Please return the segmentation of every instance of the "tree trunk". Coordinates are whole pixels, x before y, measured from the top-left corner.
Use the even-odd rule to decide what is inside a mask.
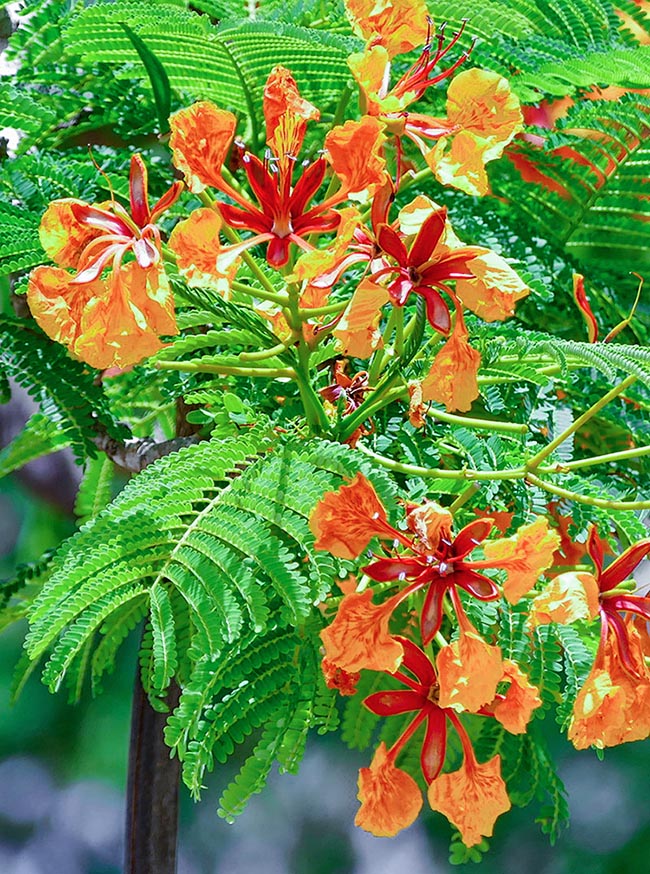
[[[175,874],[178,821],[178,805],[180,764],[177,758],[170,758],[170,751],[163,741],[163,731],[167,714],[154,711],[142,686],[138,664],[134,687],[128,772],[124,874]],[[172,709],[178,703],[179,689],[174,683],[166,700]]]

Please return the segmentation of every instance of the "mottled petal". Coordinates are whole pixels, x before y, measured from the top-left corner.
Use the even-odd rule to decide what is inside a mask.
[[[497,700],[493,708],[494,716],[508,731],[514,734],[524,734],[534,711],[541,706],[542,702],[539,696],[539,690],[529,682],[528,678],[516,663],[508,658],[503,660],[504,674],[502,680],[511,681],[504,697]]]
[[[417,47],[425,44],[428,36],[428,12],[424,0],[345,0],[346,9],[354,30],[362,38],[385,47],[391,57],[408,52]]]
[[[476,712],[494,699],[497,687],[503,676],[503,665],[500,647],[487,644],[470,625],[468,631],[462,628],[458,640],[444,647],[439,651],[436,662],[440,687],[439,704],[441,708],[451,707],[455,709]]]
[[[504,259],[490,250],[485,250],[485,253],[469,261],[467,265],[475,279],[458,279],[456,287],[456,294],[465,306],[486,321],[503,320],[513,315],[516,303],[529,294],[530,289]]]
[[[429,372],[422,382],[422,395],[424,400],[444,404],[447,411],[468,411],[479,394],[477,376],[481,361],[481,354],[469,344],[467,330],[460,314],[450,337],[437,354]]]
[[[184,175],[189,190],[194,193],[200,193],[208,186],[219,187],[221,183],[221,169],[233,138],[236,126],[236,118],[232,113],[219,109],[208,101],[201,101],[186,109],[182,110],[173,115],[170,120],[171,133],[170,142],[173,163]]]
[[[383,126],[377,119],[370,116],[365,116],[359,121],[350,120],[332,129],[325,138],[325,147],[334,170],[341,180],[343,189],[349,197],[362,195],[366,192],[373,193],[376,187],[385,184],[387,176],[385,161],[381,153],[383,144],[386,138],[383,132]]]
[[[375,753],[370,767],[360,769],[358,798],[362,803],[355,819],[355,824],[378,837],[392,837],[415,821],[422,807],[422,796],[415,780],[405,772],[395,766],[393,758],[382,741]]]
[[[41,220],[39,231],[40,242],[48,256],[59,266],[76,269],[81,255],[86,245],[95,238],[101,235],[102,231],[97,228],[89,226],[79,221],[73,210],[73,205],[80,206],[87,206],[82,201],[70,199],[64,199],[51,202]]]
[[[388,630],[389,621],[395,605],[391,600],[379,606],[372,603],[373,594],[370,589],[360,593],[352,593],[344,596],[340,604],[335,619],[320,635],[324,645],[326,659],[350,673],[364,669],[394,673],[398,669],[403,657],[403,648],[401,643],[392,636]]]
[[[553,554],[559,543],[559,537],[555,531],[549,530],[547,520],[540,516],[531,524],[521,527],[513,537],[488,542],[484,544],[485,557],[494,567],[506,570],[506,580],[504,584],[504,594],[509,603],[515,604],[532,589],[542,572],[553,564]]]
[[[222,219],[215,210],[204,208],[193,211],[188,219],[177,223],[170,237],[169,247],[175,253],[179,270],[190,287],[213,287],[225,298],[229,297],[231,283],[237,271],[238,261],[224,264],[225,259],[219,257],[222,250],[219,235],[222,225]]]
[[[460,769],[449,774],[442,774],[429,785],[428,798],[431,808],[446,816],[449,821],[459,829],[463,842],[469,847],[481,842],[482,838],[491,836],[496,818],[511,808],[504,781],[501,776],[500,757],[496,756],[484,764],[479,764],[474,760],[466,758]]]
[[[320,116],[319,110],[300,95],[296,81],[288,70],[281,66],[275,66],[268,77],[264,88],[263,107],[266,128],[267,144],[276,156],[281,157],[290,154],[296,157],[302,145],[306,128],[306,122],[310,120],[318,120]]]
[[[343,353],[358,358],[367,358],[378,348],[383,344],[379,325],[381,318],[381,307],[389,301],[389,295],[385,288],[365,278],[357,287],[349,304],[337,326],[332,333],[339,340]]]
[[[351,559],[358,557],[374,536],[390,536],[386,512],[371,483],[359,472],[349,485],[342,486],[338,491],[326,493],[311,513],[309,525],[316,538],[315,548],[328,551],[337,557]]]
[[[532,601],[530,612],[530,622],[532,626],[552,623],[569,624],[578,620],[592,620],[598,615],[599,603],[598,596],[599,592],[597,580],[592,574],[584,572],[567,572],[554,577]]]

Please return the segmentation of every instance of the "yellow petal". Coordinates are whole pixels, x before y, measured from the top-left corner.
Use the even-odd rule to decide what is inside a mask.
[[[553,564],[553,554],[557,547],[560,539],[556,532],[549,530],[547,520],[540,516],[534,523],[521,527],[513,537],[486,542],[484,546],[485,557],[494,567],[506,570],[506,580],[504,584],[504,594],[509,603],[515,604],[531,590],[544,570]]]

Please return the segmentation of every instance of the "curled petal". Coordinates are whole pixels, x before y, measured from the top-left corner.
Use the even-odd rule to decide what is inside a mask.
[[[428,10],[423,0],[362,0],[346,0],[345,6],[353,28],[360,37],[385,47],[391,58],[398,54],[406,53],[417,47],[425,44],[428,36]]]
[[[374,536],[390,536],[390,529],[386,521],[386,511],[369,481],[359,472],[349,485],[343,486],[336,492],[328,492],[312,511],[309,522],[310,527],[316,538],[315,548],[323,550],[327,550],[337,557],[351,559],[359,556]]]
[[[236,126],[236,118],[232,113],[219,109],[209,101],[201,101],[186,109],[175,113],[170,120],[171,133],[170,142],[173,163],[184,175],[189,190],[194,193],[200,193],[208,186],[219,187],[221,183],[221,169],[233,138]]]
[[[343,696],[351,696],[356,694],[357,688],[356,688],[361,676],[359,672],[349,673],[328,659],[323,657],[321,666],[327,687],[331,689],[336,689]]]
[[[439,705],[443,708],[451,707],[457,710],[476,712],[483,706],[494,699],[497,687],[503,676],[503,665],[500,648],[486,643],[468,622],[469,630],[462,629],[458,640],[444,647],[439,651],[436,662],[440,687]]]
[[[468,343],[468,333],[460,314],[450,337],[437,354],[429,372],[422,382],[422,394],[425,401],[431,400],[445,405],[447,411],[466,411],[470,409],[473,402],[479,395],[477,376],[481,361],[481,354]]]
[[[463,842],[469,847],[492,835],[494,824],[498,816],[510,809],[511,805],[504,782],[501,776],[500,757],[496,756],[483,765],[467,757],[459,770],[438,776],[429,786],[428,799],[432,809],[440,812],[459,829]]]
[[[30,274],[27,296],[27,300],[32,314],[37,323],[50,338],[68,347],[72,351],[81,331],[81,323],[84,311],[92,300],[100,298],[106,294],[106,285],[99,280],[85,285],[72,284],[73,276],[63,269],[52,267],[38,267]]]
[[[559,544],[559,537],[555,531],[549,530],[547,520],[540,516],[536,521],[519,529],[514,537],[487,542],[484,546],[485,557],[494,567],[506,570],[506,580],[504,584],[504,594],[509,603],[515,604],[532,589],[542,572],[552,565],[554,552]]]
[[[499,697],[493,707],[494,717],[510,732],[514,734],[520,734],[524,733],[535,709],[539,708],[542,702],[538,694],[539,690],[529,682],[527,677],[515,662],[505,658],[503,663],[504,671],[503,680],[511,681],[504,697]]]
[[[307,120],[319,120],[320,115],[319,110],[300,95],[296,81],[288,70],[281,66],[275,66],[268,77],[264,88],[263,108],[266,127],[267,143],[277,157],[283,157],[288,153],[296,156],[301,147],[305,132]]]
[[[366,278],[359,283],[348,306],[333,333],[340,343],[344,353],[358,358],[368,358],[374,350],[382,346],[382,338],[379,329],[379,323],[381,319],[381,307],[390,300],[386,289]]]
[[[77,268],[83,250],[90,241],[102,234],[100,229],[88,225],[80,221],[75,213],[74,206],[81,207],[88,206],[81,201],[70,199],[61,199],[51,203],[42,217],[39,229],[39,238],[44,250],[53,261],[61,267]]]
[[[321,632],[326,658],[339,667],[350,673],[365,669],[394,673],[398,669],[403,657],[403,645],[389,634],[388,627],[390,617],[395,604],[389,601],[379,606],[372,604],[372,591],[367,590],[361,593],[351,593],[343,597],[334,621]]]
[[[475,278],[469,279],[458,279],[455,292],[464,305],[486,321],[503,320],[513,315],[516,302],[527,296],[531,291],[505,260],[489,249],[482,254],[469,261],[467,266]]]
[[[437,550],[441,537],[451,543],[451,530],[453,523],[453,517],[449,510],[444,508],[434,501],[430,501],[421,506],[414,507],[406,516],[406,521],[409,528],[418,538],[425,547],[433,553]]]
[[[376,187],[385,184],[387,176],[385,160],[381,154],[382,146],[386,138],[383,132],[383,126],[377,119],[370,116],[365,116],[359,121],[350,120],[332,129],[325,138],[325,146],[334,170],[341,180],[343,189],[348,196],[360,195],[368,190],[372,193]]]
[[[533,600],[531,605],[530,620],[532,626],[552,623],[569,624],[577,620],[590,620],[596,618],[599,608],[599,593],[597,580],[592,574],[583,572],[567,572],[554,577]]]
[[[416,782],[411,776],[394,765],[393,757],[382,741],[375,753],[370,767],[360,769],[358,798],[362,803],[355,819],[355,824],[378,837],[391,837],[414,822],[422,808],[422,796]]]

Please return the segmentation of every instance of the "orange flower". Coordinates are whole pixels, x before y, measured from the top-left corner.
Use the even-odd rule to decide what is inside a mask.
[[[448,139],[441,139],[427,156],[427,161],[443,184],[451,184],[471,195],[484,195],[488,189],[488,182],[484,167],[486,163],[500,157],[505,147],[522,127],[523,120],[518,99],[511,91],[508,81],[495,72],[476,69],[471,69],[461,73],[452,80],[447,93],[447,119],[450,129],[457,131],[452,137],[450,151],[446,151]]]
[[[498,685],[505,673],[500,648],[486,643],[466,617],[460,606],[460,599],[454,598],[460,626],[460,634],[457,640],[441,648],[437,656],[436,663],[440,686],[439,702],[441,707],[476,712],[494,699]]]
[[[549,530],[547,520],[541,517],[534,522],[526,526],[521,527],[513,537],[489,542],[484,545],[485,560],[493,566],[506,570],[506,580],[504,584],[504,594],[509,603],[515,604],[532,589],[542,572],[552,564],[554,552],[559,542],[557,533]]]
[[[481,354],[471,347],[468,341],[469,335],[464,322],[461,310],[458,306],[456,323],[450,337],[437,354],[429,372],[422,382],[422,395],[425,402],[430,400],[443,404],[448,411],[469,411],[474,400],[479,396],[477,376],[481,361]]]
[[[310,527],[316,538],[315,548],[328,551],[340,558],[353,559],[360,555],[374,536],[393,537],[393,532],[387,522],[387,514],[373,487],[363,474],[358,473],[348,486],[342,486],[337,492],[328,492],[312,511],[309,522]]]
[[[422,390],[422,383],[418,380],[413,380],[408,382],[409,402],[409,408],[408,413],[409,421],[414,428],[423,428],[426,423],[425,415],[427,407],[423,401]]]
[[[510,684],[504,695],[498,695],[492,708],[495,718],[512,734],[523,734],[532,716],[533,711],[541,706],[542,702],[539,696],[537,688],[529,682],[527,676],[522,672],[517,663],[509,659],[503,659],[504,674],[502,680],[509,680]]]
[[[427,40],[429,18],[426,6],[423,0],[367,0],[345,0],[345,6],[353,28],[358,35],[365,39],[385,47],[391,57],[410,51]]]
[[[511,805],[500,771],[500,757],[496,756],[484,764],[479,764],[476,760],[470,746],[465,751],[465,759],[460,769],[452,773],[442,774],[430,784],[428,791],[428,798],[430,806],[444,815],[459,829],[463,842],[469,847],[492,835],[494,824],[498,816],[510,809]]]
[[[532,601],[530,615],[530,622],[532,626],[547,624],[554,622],[561,624],[569,624],[579,619],[588,620],[596,618],[599,612],[598,583],[592,574],[584,572],[567,572],[554,577]]]
[[[395,766],[394,761],[395,756],[387,751],[385,743],[381,742],[375,753],[370,767],[360,769],[358,797],[362,804],[355,819],[355,824],[378,837],[391,837],[414,822],[422,808],[422,795],[414,779],[408,774]]]
[[[456,295],[467,308],[486,321],[504,320],[514,314],[516,302],[530,294],[530,289],[504,259],[489,249],[485,251],[468,263],[467,267],[473,278],[460,278],[456,285]]]
[[[175,254],[179,270],[190,287],[214,287],[224,299],[229,297],[231,283],[237,271],[238,259],[233,247],[221,248],[219,234],[223,223],[219,214],[213,209],[202,208],[196,210],[185,220],[178,223],[170,236],[169,247]]]
[[[184,177],[189,190],[194,193],[200,193],[208,186],[219,188],[222,184],[221,169],[233,139],[236,126],[236,117],[230,112],[219,109],[209,101],[201,101],[172,115],[170,119],[171,135],[169,143],[172,153],[172,161]]]
[[[146,168],[140,156],[134,155],[131,161],[129,184],[131,215],[118,203],[91,205],[72,199],[53,202],[43,217],[41,237],[45,250],[62,267],[38,267],[30,276],[27,297],[31,312],[39,325],[51,338],[67,346],[72,355],[99,369],[130,366],[162,348],[159,334],[177,334],[173,298],[162,265],[160,233],[154,222],[179,196],[183,183],[175,182],[153,207],[149,208]],[[122,264],[127,253],[135,260]],[[75,275],[63,268],[74,268]]]
[[[389,301],[389,294],[383,286],[364,278],[357,287],[344,313],[337,326],[332,333],[338,340],[344,354],[359,358],[368,358],[378,348],[382,347],[382,337],[378,327],[381,319],[381,307]]]
[[[650,672],[645,663],[644,644],[648,638],[644,620],[641,634],[633,620],[624,624],[627,641],[627,658],[634,673],[629,672],[621,661],[620,644],[616,634],[607,634],[598,651],[592,669],[576,699],[568,733],[569,738],[577,749],[584,749],[591,745],[602,748],[647,738],[650,734]]]
[[[383,132],[383,125],[375,118],[365,116],[359,121],[350,120],[332,129],[326,136],[324,145],[335,173],[340,177],[343,189],[348,197],[358,196],[368,192],[372,193],[386,182],[387,176],[385,161],[381,153],[383,144],[386,138]]]
[[[335,619],[320,635],[324,645],[326,659],[351,674],[362,669],[395,672],[403,659],[403,646],[388,632],[388,625],[395,603],[394,598],[379,606],[372,604],[373,593],[370,589],[360,593],[352,593],[344,596],[339,606]]]

